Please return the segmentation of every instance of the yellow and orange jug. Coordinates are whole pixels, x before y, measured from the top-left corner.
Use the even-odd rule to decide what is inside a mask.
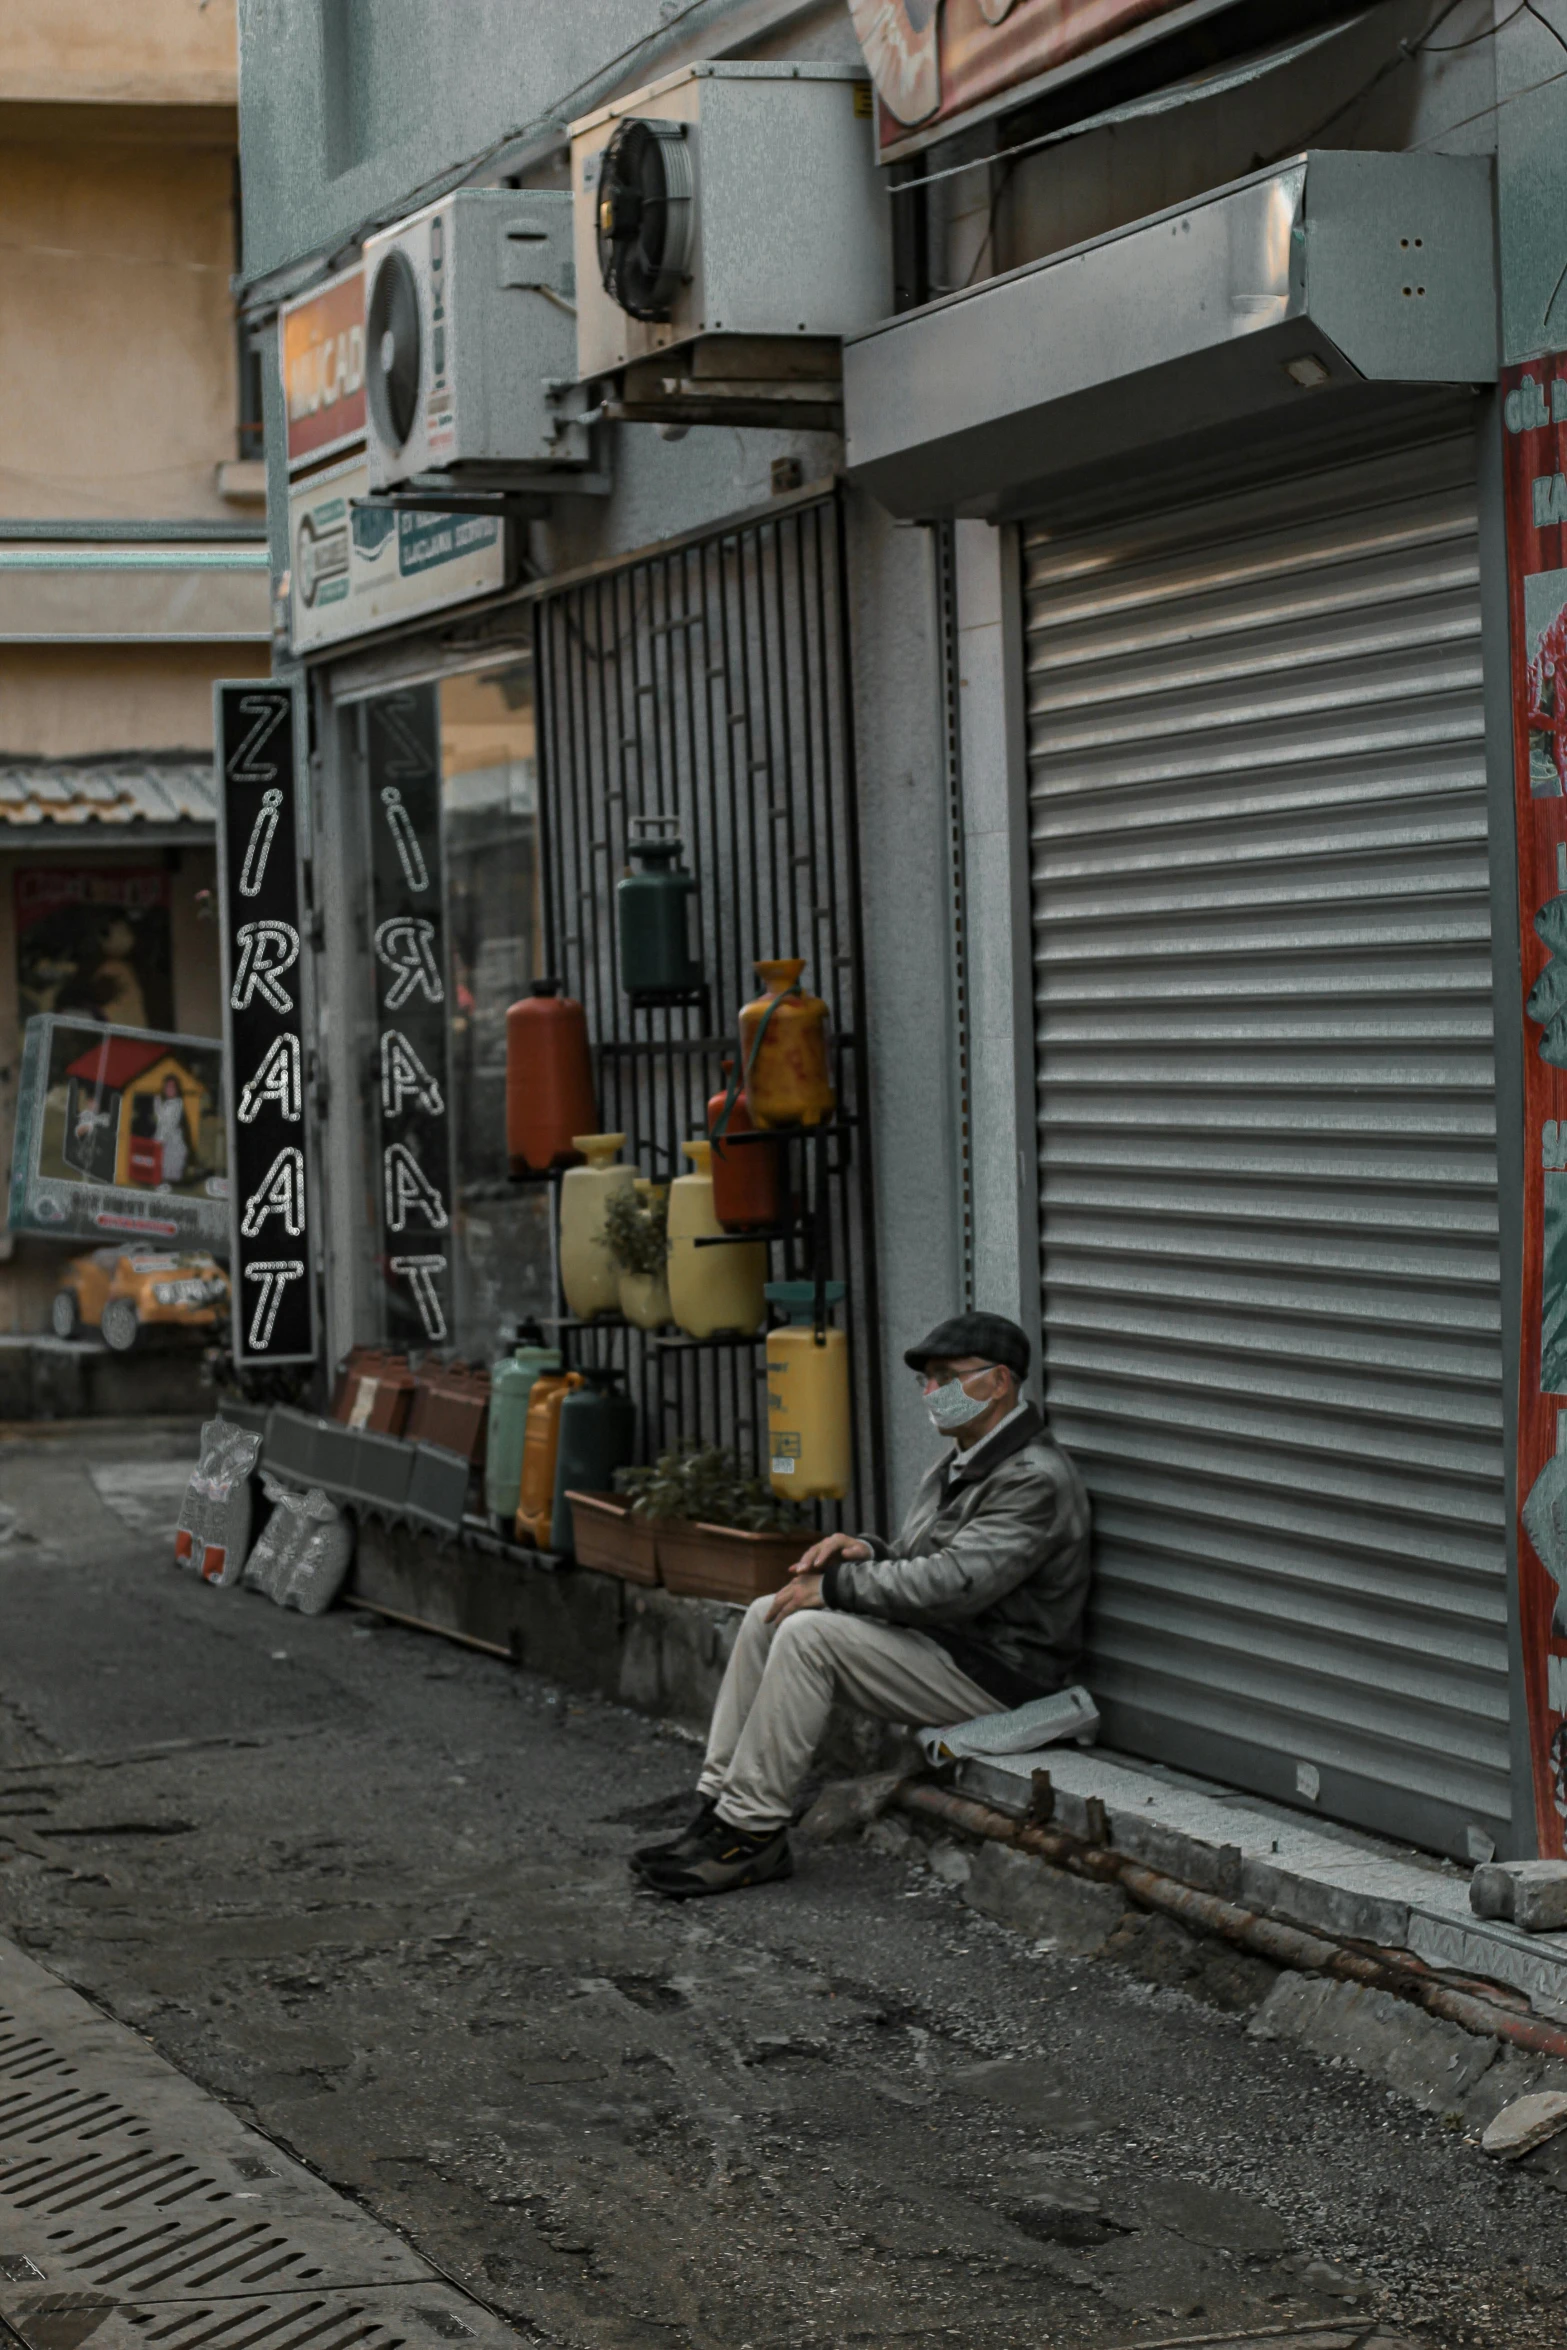
[[[799,983],[805,966],[802,958],[759,960],[755,966],[767,992],[740,1009],[739,1038],[746,1101],[753,1124],[760,1129],[817,1125],[830,1116],[837,1102],[831,1080],[827,1038],[828,1012],[824,1001],[803,991]]]

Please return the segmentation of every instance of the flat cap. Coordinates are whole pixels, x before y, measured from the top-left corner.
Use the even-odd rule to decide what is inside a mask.
[[[1005,1317],[985,1312],[968,1312],[939,1323],[919,1344],[905,1350],[904,1362],[919,1372],[932,1360],[957,1360],[971,1356],[1012,1370],[1021,1382],[1028,1374],[1031,1352],[1029,1340],[1021,1328]]]

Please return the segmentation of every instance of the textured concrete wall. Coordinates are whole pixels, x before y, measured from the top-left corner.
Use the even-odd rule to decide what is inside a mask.
[[[610,59],[664,28],[660,0],[579,0],[527,8],[525,36],[515,0],[378,0],[241,0],[239,16],[242,143],[246,168],[246,268],[251,275],[344,237],[369,216],[396,208],[412,189],[552,111],[563,121],[581,108],[568,95],[598,78]]]
[[[942,745],[940,661],[931,545],[925,531],[898,527],[872,501],[855,496],[849,503],[869,1053],[892,1513],[895,1525],[936,1444],[901,1351],[960,1304],[957,1214],[958,1107],[952,1014],[951,852]]]
[[[963,787],[965,918],[968,945],[975,1303],[1019,1321],[1036,1340],[1040,1313],[1033,1096],[1033,1035],[1027,781],[1014,679],[1019,657],[1015,535],[978,522],[960,522],[955,529],[959,722]]]

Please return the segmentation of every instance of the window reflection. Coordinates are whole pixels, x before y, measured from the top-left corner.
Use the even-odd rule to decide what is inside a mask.
[[[539,973],[541,949],[534,702],[531,661],[515,660],[503,668],[448,678],[438,688],[452,1014],[450,1071],[456,1147],[457,1347],[462,1354],[488,1359],[519,1320],[552,1311],[547,1191],[508,1182],[505,1137],[506,1011]]]

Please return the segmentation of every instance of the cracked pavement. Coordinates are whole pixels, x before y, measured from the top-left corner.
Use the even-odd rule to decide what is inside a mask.
[[[176,2064],[373,2211],[534,2342],[587,2350],[835,2350],[841,2344],[1092,2349],[1229,2333],[1317,2340],[1556,2350],[1567,2331],[1567,2200],[1357,2074],[1244,2032],[1270,1970],[1150,1924],[1095,1961],[1049,1954],[966,1908],[899,1822],[804,1856],[792,1883],[676,1909],[633,1891],[622,1856],[638,1838],[685,1816],[696,1753],[679,1733],[457,1647],[344,1610],[311,1622],[175,1571],[169,1534],[194,1434],[107,1424],[12,1434],[0,1456],[0,1930],[152,2040]]]

